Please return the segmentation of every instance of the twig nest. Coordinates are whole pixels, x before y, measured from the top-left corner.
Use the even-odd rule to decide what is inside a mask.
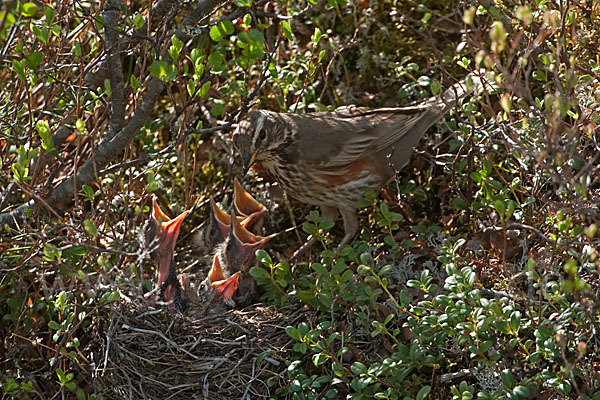
[[[305,320],[306,316],[296,309],[288,311],[255,305],[241,310],[232,310],[220,315],[208,313],[202,315],[190,316],[154,309],[142,304],[133,303],[117,305],[112,314],[109,327],[104,340],[105,346],[99,358],[104,360],[97,375],[96,385],[107,397],[143,399],[147,398],[180,399],[205,398],[215,399],[248,398],[268,398],[271,394],[269,388],[282,385],[268,385],[267,380],[282,376],[285,369],[284,354],[290,346],[290,339],[283,329],[288,325],[296,325],[300,319]],[[257,366],[257,358],[262,355],[262,362]]]

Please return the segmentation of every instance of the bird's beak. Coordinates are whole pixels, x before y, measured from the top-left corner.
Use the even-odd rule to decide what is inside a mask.
[[[242,259],[254,254],[257,250],[262,248],[268,241],[277,236],[276,233],[265,237],[256,235],[249,231],[236,219],[232,219],[232,225],[230,235],[232,235],[233,245],[232,251],[241,256],[238,256]],[[243,265],[232,266],[233,269],[244,270],[250,267]]]
[[[243,175],[245,176],[247,173],[249,169],[253,164],[255,162],[256,154],[257,153],[253,153],[249,156],[244,158],[243,169]]]
[[[236,212],[240,215],[244,217],[249,217],[255,214],[262,214],[266,213],[266,207],[253,198],[243,187],[236,177],[234,180],[234,205]]]
[[[157,286],[161,286],[163,282],[167,279],[175,246],[180,230],[182,223],[189,211],[185,211],[172,220],[161,211],[155,199],[153,207],[153,215],[159,227],[159,234],[158,232],[159,242],[157,251],[158,257],[158,281]]]
[[[155,196],[153,199],[152,216],[158,226],[161,226],[161,224],[171,220],[170,219],[161,209]]]
[[[208,274],[209,280],[210,285],[216,289],[218,295],[227,300],[232,298],[238,287],[240,273],[238,271],[228,278],[226,278],[224,273],[221,267],[219,259],[217,255],[215,255],[213,260],[213,264]]]
[[[210,203],[212,216],[215,220],[224,237],[229,233],[230,219],[230,215],[225,212],[219,208],[212,196],[210,198]]]

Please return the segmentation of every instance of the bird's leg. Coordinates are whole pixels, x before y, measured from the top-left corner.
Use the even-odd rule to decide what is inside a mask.
[[[323,219],[335,222],[338,216],[338,209],[334,207],[322,205],[321,207],[320,205],[321,212],[321,216]]]
[[[338,252],[341,247],[350,242],[355,235],[358,229],[359,224],[358,223],[358,219],[356,214],[356,210],[342,209],[340,208],[339,210],[342,217],[344,223],[344,227],[345,235],[343,239],[340,243],[338,247]]]

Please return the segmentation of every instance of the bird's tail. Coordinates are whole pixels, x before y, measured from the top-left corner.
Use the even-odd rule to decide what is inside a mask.
[[[444,114],[452,108],[457,105],[460,100],[470,94],[476,93],[480,93],[485,89],[484,84],[491,85],[485,78],[485,70],[479,70],[469,74],[460,81],[444,91],[441,95],[433,97],[420,105],[426,106],[438,109],[440,113]]]

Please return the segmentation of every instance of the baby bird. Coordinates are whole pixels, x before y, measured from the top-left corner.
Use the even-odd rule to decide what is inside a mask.
[[[186,210],[174,219],[169,218],[160,208],[156,199],[154,197],[151,217],[146,223],[143,229],[145,248],[152,249],[152,259],[158,264],[157,277],[157,283],[155,287],[147,296],[154,302],[167,305],[170,310],[182,310],[184,306],[184,301],[181,283],[177,277],[173,255],[176,242],[180,231],[181,225],[188,213]]]
[[[230,231],[225,241],[217,247],[211,268],[206,278],[198,288],[198,296],[201,302],[210,304],[211,312],[221,312],[228,307],[244,306],[250,303],[256,295],[256,284],[253,278],[248,274],[249,269],[255,264],[255,253],[277,234],[264,237],[256,235],[246,229],[235,216],[233,209],[230,216]]]

